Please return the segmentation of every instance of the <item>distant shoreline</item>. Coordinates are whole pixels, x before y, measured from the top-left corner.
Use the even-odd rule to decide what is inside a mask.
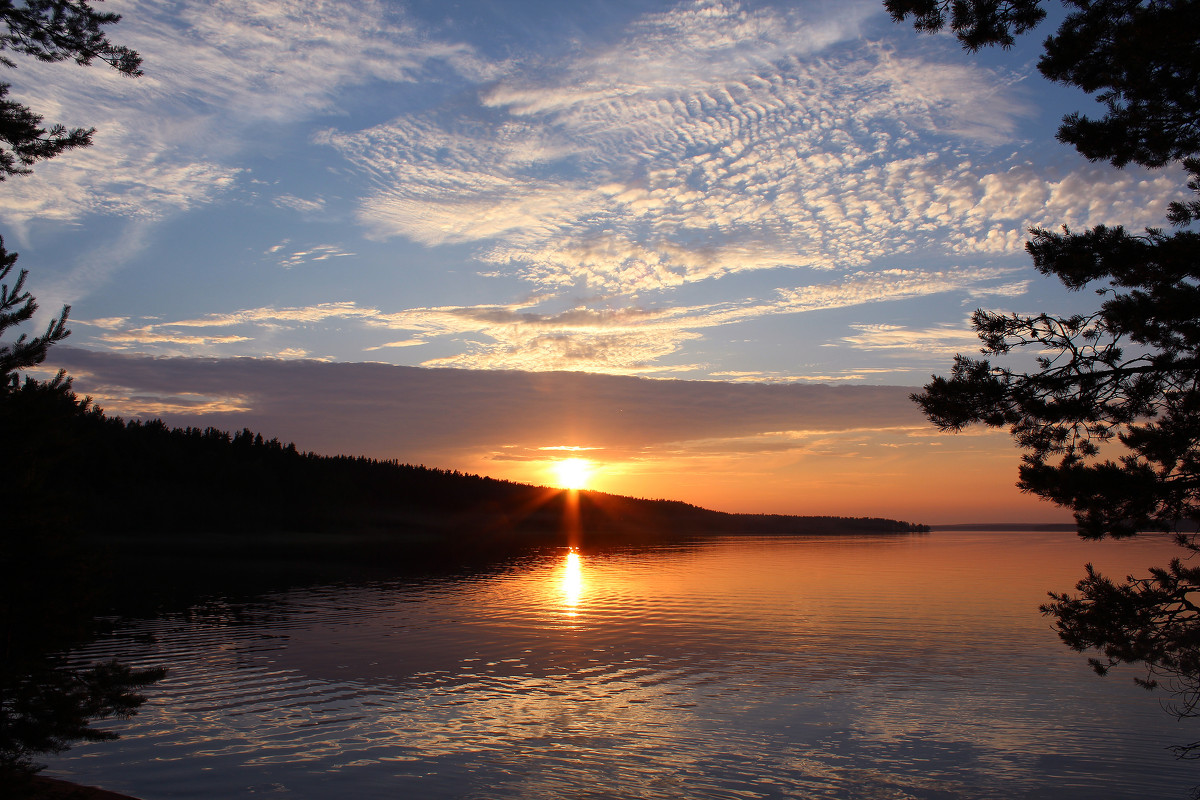
[[[1073,532],[1077,531],[1077,524],[1073,523],[977,523],[937,524],[929,525],[929,529],[933,532],[944,531],[969,531],[1028,532]]]
[[[955,524],[928,525],[928,529],[932,532],[949,532],[953,531],[970,532],[974,531],[983,532],[991,531],[1004,532],[1077,532],[1078,526],[1074,523],[959,523]],[[1172,535],[1176,533],[1192,533],[1197,532],[1197,527],[1184,521],[1178,524],[1175,531],[1149,530],[1138,531],[1142,534],[1155,534]]]

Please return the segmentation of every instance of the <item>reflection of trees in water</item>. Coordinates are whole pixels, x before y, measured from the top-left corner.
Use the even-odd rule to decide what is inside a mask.
[[[62,653],[89,640],[99,632],[95,619],[103,571],[94,559],[81,556],[70,539],[26,513],[13,512],[9,520],[15,523],[0,539],[0,715],[0,796],[19,796],[31,776],[42,768],[37,757],[61,752],[79,742],[117,739],[117,733],[90,727],[95,720],[130,717],[145,700],[140,691],[163,677],[164,669],[134,669],[115,661],[83,666],[70,664]]]
[[[138,692],[166,675],[163,669],[133,669],[114,660],[83,668],[66,667],[60,657],[45,656],[35,664],[26,663],[19,674],[6,669],[0,677],[0,780],[34,773],[41,768],[35,760],[39,755],[60,753],[78,742],[108,741],[119,737],[115,732],[90,727],[92,721],[108,718],[129,718],[146,699]]]

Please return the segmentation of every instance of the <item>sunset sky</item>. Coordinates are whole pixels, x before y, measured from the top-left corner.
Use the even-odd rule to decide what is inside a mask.
[[[1065,512],[1015,491],[1017,455],[1002,433],[937,434],[905,397],[976,342],[966,323],[975,307],[1023,312],[1084,310],[1095,295],[1070,293],[1033,271],[1022,248],[1029,226],[1161,225],[1180,175],[1091,164],[1052,138],[1060,117],[1095,101],[1042,80],[1033,66],[1054,19],[1014,50],[966,55],[949,36],[919,36],[889,20],[879,0],[823,2],[428,2],[107,1],[103,8],[125,15],[110,37],[141,52],[146,76],[134,81],[103,69],[22,62],[3,76],[48,121],[96,127],[95,146],[49,161],[0,190],[0,230],[31,273],[30,286],[46,311],[71,303],[73,336],[51,356],[110,412],[190,424],[250,427],[320,452],[353,452],[542,483],[556,481],[551,461],[573,457],[594,462],[589,485],[606,491],[681,499],[722,510],[890,516],[926,521],[1065,519]]]

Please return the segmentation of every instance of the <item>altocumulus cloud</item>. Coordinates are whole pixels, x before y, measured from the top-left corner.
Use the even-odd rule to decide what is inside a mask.
[[[432,366],[672,375],[718,375],[750,370],[717,331],[742,325],[739,341],[769,327],[815,344],[793,359],[816,374],[871,374],[862,354],[888,353],[878,319],[882,302],[909,300],[907,325],[938,294],[952,319],[975,297],[1022,295],[1033,272],[1020,252],[1029,225],[1156,224],[1180,179],[1174,172],[1115,171],[1030,144],[1022,128],[1036,112],[1019,74],[989,69],[889,25],[882,41],[869,40],[886,17],[877,0],[772,4],[709,0],[651,3],[597,33],[547,45],[548,32],[493,49],[461,19],[498,12],[489,5],[420,17],[421,5],[365,0],[222,0],[213,3],[112,0],[105,6],[125,16],[114,36],[147,56],[147,77],[133,82],[97,69],[30,63],[10,72],[16,94],[35,92],[48,119],[98,126],[96,146],[49,162],[0,196],[0,221],[32,240],[76,227],[124,228],[118,242],[80,249],[79,266],[40,297],[46,307],[72,301],[88,346],[156,354],[392,357]],[[161,232],[215,219],[241,235],[220,252],[228,292],[215,280],[184,303],[156,295],[154,309],[107,301],[94,315],[112,323],[89,328],[84,298],[147,247],[167,266],[174,255],[193,269],[202,257],[171,253]],[[845,309],[828,335],[808,319]],[[264,263],[285,267],[268,277],[245,274]],[[913,355],[933,357],[943,349],[928,342]],[[808,369],[777,363],[779,375]]]
[[[1012,145],[1017,119],[1031,112],[1007,77],[977,67],[934,63],[861,42],[860,22],[879,11],[875,2],[843,4],[826,16],[712,0],[700,0],[639,19],[615,44],[549,64],[513,64],[470,101],[401,117],[363,131],[327,131],[319,137],[372,179],[376,187],[361,200],[358,218],[377,238],[401,237],[430,246],[471,243],[496,276],[517,276],[537,294],[522,318],[475,328],[487,336],[429,365],[639,372],[698,369],[704,365],[669,360],[713,326],[762,316],[852,305],[850,286],[895,291],[866,301],[905,298],[954,289],[987,294],[980,269],[920,289],[879,264],[936,253],[957,258],[1019,254],[1029,226],[1152,219],[1163,211],[1179,176],[1120,176],[1101,166],[1057,169],[1022,149],[995,162],[995,147]],[[731,300],[717,311],[675,306],[675,289],[765,269],[779,274],[778,299]],[[642,330],[611,324],[550,325],[578,292],[593,309],[626,309]],[[387,317],[461,334],[476,310],[410,309]],[[831,276],[848,291],[826,301]]]
[[[1113,187],[1111,171],[1096,166],[1049,178],[1020,154],[999,168],[977,164],[958,145],[963,139],[989,145],[1009,142],[1016,117],[1029,111],[1006,84],[982,69],[898,57],[882,46],[839,48],[857,37],[859,19],[878,11],[874,3],[847,4],[832,21],[705,0],[641,20],[610,50],[503,76],[470,107],[407,115],[365,131],[327,133],[322,137],[380,185],[363,200],[359,217],[378,237],[403,236],[429,245],[484,242],[480,256],[542,288],[581,284],[615,296],[657,290],[741,271],[791,266],[823,270],[854,268],[885,255],[914,252],[951,237],[958,252],[1014,252],[1030,224],[1079,224],[1083,207],[1091,223],[1120,219],[1131,197],[1161,209],[1176,183],[1169,178]]]

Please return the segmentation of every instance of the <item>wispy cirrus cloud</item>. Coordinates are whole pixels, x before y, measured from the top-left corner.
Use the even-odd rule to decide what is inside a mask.
[[[428,340],[418,339],[407,339],[388,342],[365,348],[365,352],[370,352],[392,348],[404,348],[424,345],[428,344]]]
[[[339,89],[372,81],[404,83],[418,79],[427,64],[438,61],[479,79],[488,71],[467,45],[430,40],[405,20],[399,8],[378,1],[348,4],[326,0],[256,0],[167,5],[141,0],[112,0],[105,8],[124,17],[112,37],[143,55],[146,75],[134,81],[97,66],[85,70],[72,64],[44,64],[22,59],[19,69],[6,73],[17,97],[31,96],[36,110],[50,120],[96,127],[95,145],[85,151],[65,154],[39,167],[35,174],[9,186],[0,202],[0,219],[20,227],[35,219],[75,221],[90,213],[150,219],[206,205],[231,189],[246,170],[234,160],[253,126],[279,125],[338,110]],[[299,199],[285,195],[280,200],[295,207]]]
[[[243,325],[276,325],[313,323],[331,319],[370,319],[380,313],[373,309],[361,308],[352,301],[336,301],[306,306],[280,307],[267,307],[241,310],[229,313],[221,313],[160,323],[163,326],[190,328],[207,328]]]
[[[700,365],[678,359],[686,343],[700,339],[711,329],[777,315],[866,306],[874,303],[929,296],[952,291],[1007,292],[1012,269],[962,268],[942,271],[888,270],[853,274],[841,280],[776,292],[775,297],[695,305],[621,306],[606,309],[580,305],[552,310],[544,297],[510,304],[424,307],[392,311],[345,301],[298,307],[264,307],[176,320],[106,320],[91,323],[104,329],[95,339],[111,348],[154,352],[158,346],[185,343],[242,345],[259,338],[269,342],[280,329],[318,324],[355,325],[361,330],[405,331],[409,338],[366,346],[365,352],[420,345],[451,337],[464,343],[457,354],[434,356],[422,362],[426,366],[504,369],[552,369],[624,374],[670,374],[700,369]],[[234,352],[263,353],[253,347]],[[850,372],[860,379],[868,373],[860,370]]]
[[[264,255],[273,260],[282,268],[288,269],[311,263],[343,258],[352,257],[356,254],[336,245],[322,244],[303,246],[294,245],[286,240],[269,248]]]
[[[777,371],[750,371],[740,370],[711,372],[710,376],[716,379],[738,383],[763,383],[768,384],[861,382],[872,376],[894,374],[894,368],[854,368],[832,373],[781,372]]]
[[[966,324],[955,326],[947,325],[921,329],[915,329],[904,326],[885,323],[853,324],[856,333],[843,337],[842,341],[859,350],[874,352],[888,352],[910,357],[918,353],[927,355],[952,356],[958,353],[977,353],[981,346],[978,335]]]
[[[95,330],[89,339],[93,345],[107,350],[171,355],[198,354],[213,356],[251,354],[271,357],[316,358],[310,349],[279,343],[279,337],[291,331],[333,321],[368,321],[379,314],[378,310],[362,308],[349,300],[298,307],[265,307],[191,318],[168,319],[144,317],[123,317],[73,320],[72,324]]]
[[[326,206],[325,199],[320,197],[312,198],[304,198],[289,194],[283,194],[273,198],[272,203],[278,207],[291,209],[305,215],[314,215],[324,210]]]

